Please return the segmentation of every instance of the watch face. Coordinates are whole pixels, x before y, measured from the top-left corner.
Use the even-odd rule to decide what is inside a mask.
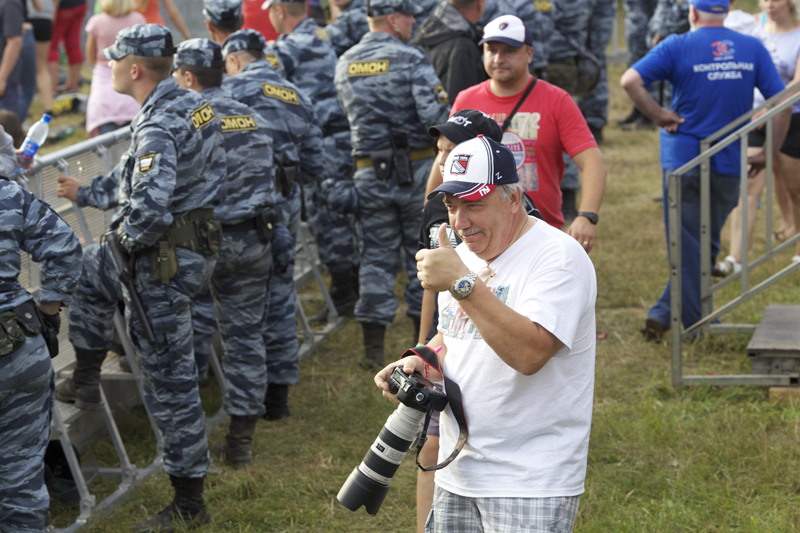
[[[464,295],[468,294],[471,290],[473,285],[471,281],[467,279],[460,279],[455,286],[455,290],[460,294]]]

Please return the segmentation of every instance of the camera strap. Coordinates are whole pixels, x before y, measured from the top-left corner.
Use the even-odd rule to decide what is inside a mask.
[[[414,355],[419,356],[426,364],[434,369],[443,376],[448,403],[458,424],[459,430],[459,436],[454,449],[448,457],[443,462],[428,468],[422,467],[419,462],[419,453],[425,442],[427,430],[432,413],[432,408],[427,411],[422,431],[417,448],[416,464],[424,472],[439,470],[447,466],[453,461],[463,448],[468,436],[468,429],[464,411],[461,392],[458,384],[448,378],[443,372],[438,353],[426,346],[406,350],[400,358]]]
[[[506,118],[501,127],[502,131],[505,133],[510,125],[513,118],[530,93],[531,93],[537,82],[537,78],[534,76],[531,82],[526,89],[517,102],[515,106],[511,112]]]

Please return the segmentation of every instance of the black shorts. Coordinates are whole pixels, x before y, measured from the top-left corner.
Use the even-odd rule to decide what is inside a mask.
[[[38,18],[34,18],[29,21],[33,27],[35,41],[40,42],[46,42],[51,41],[52,33],[52,22],[50,19]]]
[[[800,159],[800,113],[794,113],[792,116],[788,132],[780,151],[786,155],[795,158]],[[748,137],[748,146],[753,147],[761,147],[765,144],[766,135],[765,128],[761,128],[763,129],[751,131]]]

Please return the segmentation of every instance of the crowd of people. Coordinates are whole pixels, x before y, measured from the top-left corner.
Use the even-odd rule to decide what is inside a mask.
[[[206,0],[202,9],[209,38],[191,38],[171,0],[163,7],[185,39],[178,47],[160,17],[157,1],[103,0],[86,25],[86,52],[93,70],[86,129],[100,134],[130,123],[132,144],[111,173],[86,183],[59,175],[57,195],[84,207],[115,211],[108,235],[84,247],[56,213],[13,182],[0,179],[2,277],[0,285],[0,448],[15,451],[0,458],[0,531],[44,531],[49,517],[42,462],[53,398],[87,410],[101,410],[101,367],[113,341],[113,316],[123,301],[128,331],[144,376],[144,402],[164,436],[164,466],[175,492],[171,504],[132,531],[147,532],[199,527],[211,520],[202,492],[211,459],[197,383],[208,376],[211,338],[219,330],[225,349],[221,359],[227,386],[222,407],[231,419],[225,440],[212,455],[236,469],[253,465],[252,442],[258,421],[290,418],[289,391],[299,375],[293,248],[301,220],[306,221],[331,279],[331,297],[339,315],[355,317],[363,331],[363,367],[376,373],[375,384],[392,400],[387,384],[395,365],[435,380],[442,375],[417,356],[386,364],[384,339],[400,305],[394,292],[399,267],[405,270],[404,300],[416,333],[408,342],[436,348],[447,376],[460,384],[470,428],[468,440],[454,462],[436,473],[419,471],[417,502],[418,531],[519,531],[524,527],[556,532],[571,531],[584,487],[593,398],[597,282],[590,258],[607,178],[600,147],[609,112],[605,52],[614,15],[613,3],[596,0],[443,0],[335,0],[330,24],[321,5],[291,0]],[[729,12],[728,0],[628,0],[626,25],[632,64],[621,80],[635,108],[619,125],[628,130],[661,127],[661,161],[665,176],[698,154],[700,140],[753,107],[754,88],[768,99],[796,77],[798,12],[791,0],[765,0],[765,23]],[[683,178],[683,324],[688,327],[700,318],[698,171]],[[739,198],[737,143],[712,159],[712,257],[720,253],[720,231]],[[44,338],[58,328],[59,308],[68,305],[69,340],[77,357],[73,376],[56,386]],[[459,439],[459,424],[450,409],[434,414],[420,460],[427,467],[445,459]],[[777,159],[787,196],[794,203],[795,122],[786,112],[774,120]],[[4,0],[4,32],[0,85],[14,101],[15,23],[24,19],[18,0]],[[18,281],[20,249],[43,264],[37,306]],[[645,321],[645,338],[659,339],[672,325],[668,287]],[[87,6],[60,1],[59,38],[72,43],[74,22],[79,29]],[[80,64],[70,43],[67,84],[76,83]],[[736,271],[734,251],[714,272]],[[754,171],[762,166],[758,139],[752,139]],[[782,232],[793,233],[795,225],[790,204]],[[39,85],[46,108],[52,80]],[[722,26],[735,22],[753,38]],[[326,322],[325,308],[311,322]],[[379,441],[371,452],[388,454]]]

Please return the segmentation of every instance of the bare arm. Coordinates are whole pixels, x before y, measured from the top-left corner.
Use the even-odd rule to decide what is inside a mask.
[[[532,375],[539,371],[547,362],[563,345],[554,335],[541,326],[515,311],[504,303],[480,280],[476,280],[474,288],[471,294],[459,302],[462,309],[469,317],[483,339],[506,364],[523,375]],[[439,230],[440,248],[433,250],[420,250],[416,256],[418,263],[419,277],[425,289],[440,291],[448,290],[457,279],[467,274],[469,270],[452,247],[446,234],[447,224],[443,224]]]
[[[94,66],[97,60],[96,46],[96,42],[94,36],[90,34],[87,34],[86,37],[85,52],[87,63]]]
[[[607,171],[600,151],[596,146],[585,150],[575,155],[573,159],[580,170],[582,183],[579,212],[587,212],[598,213],[602,203],[605,187]],[[595,238],[596,227],[586,217],[576,217],[566,232],[578,241],[588,253],[592,250]]]
[[[630,68],[622,75],[621,84],[630,99],[639,110],[641,112],[655,123],[661,127],[672,133],[676,132],[680,124],[684,123],[685,119],[680,117],[672,111],[662,108],[652,97],[649,93],[639,73],[634,68]]]
[[[167,15],[170,20],[182,34],[185,40],[191,39],[191,35],[188,30],[181,15],[174,2],[174,0],[163,0],[163,4]]]
[[[18,60],[21,49],[23,44],[23,40],[22,36],[14,36],[6,38],[6,45],[0,63],[0,96],[5,94],[8,79]]]
[[[433,317],[436,306],[436,294],[432,291],[424,290],[421,309],[420,330],[418,341],[418,343],[425,344],[427,336],[433,324]]]

